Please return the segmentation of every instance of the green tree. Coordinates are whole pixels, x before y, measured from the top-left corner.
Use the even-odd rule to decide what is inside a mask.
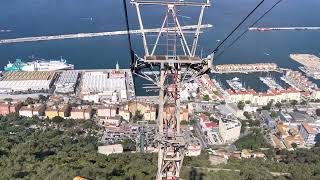
[[[298,102],[297,100],[293,100],[289,103],[291,103],[291,105],[295,106],[296,104],[297,106]]]
[[[142,112],[138,110],[134,113],[136,114],[132,117],[132,120],[135,124],[137,121],[142,121],[144,119],[144,115],[141,113]]]
[[[249,112],[245,111],[243,114],[246,118],[247,119],[251,119],[252,117],[252,116]]]
[[[303,105],[307,105],[307,101],[306,100],[302,100],[300,104]]]
[[[35,103],[35,100],[33,98],[29,97],[25,100],[26,105],[27,104],[30,105]]]
[[[270,146],[270,145],[264,137],[259,128],[255,128],[257,129],[252,129],[251,133],[247,135],[240,138],[234,143],[237,148],[241,150],[242,149],[254,149],[265,148],[269,148]]]
[[[211,117],[210,116],[209,121],[219,123],[219,120],[213,117]]]
[[[316,109],[316,111],[315,111],[317,116],[320,116],[320,109]]]
[[[278,117],[278,113],[274,111],[272,111],[270,115],[273,119],[274,118]]]
[[[3,100],[6,102],[12,102],[14,100],[11,98],[4,98]]]
[[[55,123],[62,123],[64,120],[65,119],[59,116],[56,116],[52,118],[51,121]]]
[[[45,95],[40,94],[38,97],[39,102],[44,102],[48,100],[48,97],[44,96]]]
[[[297,144],[295,143],[293,143],[291,144],[292,148],[296,149],[297,148]]]
[[[188,125],[190,123],[188,121],[184,120],[179,123],[182,125]]]
[[[245,106],[245,103],[243,101],[239,101],[237,105],[237,107],[241,110],[243,110]]]
[[[203,100],[205,101],[209,101],[210,100],[209,95],[208,96],[207,94],[203,96]]]
[[[196,124],[196,120],[195,119],[191,119],[189,123],[191,125],[192,125]]]
[[[277,102],[275,105],[275,108],[276,106],[279,110],[282,106],[282,103],[281,102]]]
[[[272,100],[270,101],[269,101],[267,105],[262,107],[263,110],[270,110],[272,106],[274,101]]]
[[[134,141],[130,139],[126,139],[121,142],[121,143],[123,146],[123,150],[126,151],[135,151],[136,149],[136,145],[135,141]]]

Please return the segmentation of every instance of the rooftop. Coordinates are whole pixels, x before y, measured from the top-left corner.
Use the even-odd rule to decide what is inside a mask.
[[[218,127],[218,123],[212,122],[209,122],[205,123],[205,126],[208,128],[213,128]]]
[[[5,72],[3,77],[2,81],[8,81],[25,80],[50,80],[54,77],[55,73],[56,72],[44,71],[34,71],[32,72]]]
[[[309,135],[310,134],[316,134],[317,132],[316,128],[313,127],[306,123],[303,123],[302,125]]]

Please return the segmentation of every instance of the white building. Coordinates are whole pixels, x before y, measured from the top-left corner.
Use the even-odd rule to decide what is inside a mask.
[[[314,146],[316,143],[316,138],[317,134],[319,134],[320,132],[318,128],[312,126],[312,125],[305,123],[303,123],[300,128],[300,133],[303,137],[305,142],[305,145],[310,146]]]
[[[180,96],[181,101],[188,101],[188,100],[190,96],[189,92],[185,89],[181,91]]]
[[[213,82],[209,76],[208,74],[204,74],[200,79],[202,83],[208,92],[210,94],[211,94],[215,91],[217,90]]]
[[[22,116],[28,117],[39,116],[43,116],[45,111],[45,105],[43,104],[36,104],[34,105],[22,106],[19,111],[19,115]]]
[[[219,121],[219,132],[221,139],[223,143],[229,143],[233,142],[238,139],[239,139],[240,135],[241,128],[241,124],[240,121],[236,120],[230,120],[224,119]]]
[[[4,73],[4,74],[0,81],[0,93],[4,93],[4,94],[18,91],[19,92],[24,92],[41,91],[41,92],[50,90],[51,86],[52,86],[54,77],[56,76],[56,72],[48,72],[39,71],[35,72],[8,72]]]
[[[74,93],[75,91],[77,81],[79,76],[79,72],[75,71],[63,71],[59,76],[58,80],[55,83],[55,88],[56,86],[55,93],[67,94],[70,93]]]
[[[126,78],[121,75],[123,75],[122,73],[118,74],[116,72],[107,72],[99,71],[97,72],[85,72],[83,76],[82,82],[81,93],[83,95],[83,99],[86,100],[91,100],[95,102],[103,100],[110,102],[117,102],[121,100],[127,100],[127,95]]]
[[[106,155],[113,154],[123,153],[123,146],[120,144],[114,144],[114,145],[98,146],[98,153]]]
[[[193,144],[189,146],[188,146],[186,154],[186,156],[199,156],[201,153],[201,146],[197,144]]]
[[[258,93],[255,91],[251,89],[252,90],[240,91],[234,91],[230,89],[226,90],[226,101],[236,103],[241,101],[246,102],[244,101],[249,101],[253,104],[260,105],[266,105],[272,100],[275,102],[280,102],[284,100],[286,101],[295,100],[300,101],[301,99],[301,92],[293,88],[289,88],[286,90],[277,90],[271,89],[267,91],[269,92],[263,93]]]
[[[311,94],[311,98],[314,99],[320,99],[320,89],[315,89],[317,90],[312,90]]]

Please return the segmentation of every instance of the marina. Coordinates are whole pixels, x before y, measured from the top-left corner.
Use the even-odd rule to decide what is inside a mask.
[[[280,78],[294,88],[298,90],[305,91],[311,91],[312,89],[316,89],[318,88],[316,84],[310,81],[309,81],[307,77],[303,76],[301,72],[297,71],[287,70],[289,71],[286,71],[285,75]]]
[[[283,90],[283,87],[276,82],[275,79],[274,79],[271,77],[260,77],[259,79],[271,89]]]
[[[320,58],[314,55],[310,54],[290,54],[290,58],[295,61],[299,63],[304,66],[299,67],[300,70],[306,74],[306,76],[311,77],[315,79],[320,79]]]
[[[311,69],[307,67],[303,66],[298,67],[300,70],[306,74],[306,76],[310,77],[314,79],[320,79],[320,71]]]
[[[235,91],[244,91],[246,90],[245,86],[244,88],[239,78],[237,77],[236,77],[230,80],[226,80],[229,86]]]

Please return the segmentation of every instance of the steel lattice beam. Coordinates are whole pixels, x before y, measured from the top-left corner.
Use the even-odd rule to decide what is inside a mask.
[[[134,73],[143,78],[148,80],[159,87],[159,108],[158,119],[159,131],[157,135],[157,139],[159,146],[158,165],[157,180],[170,180],[179,179],[184,156],[186,154],[188,143],[184,138],[180,131],[180,100],[181,84],[186,81],[191,81],[185,76],[189,76],[193,79],[199,78],[203,74],[207,72],[211,67],[212,55],[205,58],[201,58],[195,55],[199,38],[200,31],[202,26],[202,21],[205,8],[211,5],[209,0],[205,3],[195,2],[187,2],[168,0],[159,0],[155,1],[149,0],[130,0],[136,9],[140,27],[144,49],[144,56],[138,57],[133,64]],[[157,36],[154,46],[149,50],[147,38],[145,35],[143,20],[140,5],[159,5],[166,9],[166,13],[160,25],[160,31]],[[176,8],[182,6],[189,6],[201,8],[200,14],[198,19],[198,23],[195,29],[194,39],[192,41],[192,46],[188,46],[188,41],[184,34],[185,33],[181,26],[176,13]],[[162,36],[162,34],[166,34],[166,39],[167,53],[158,55],[156,52],[159,40]],[[184,55],[178,55],[176,43],[180,43]],[[152,71],[159,71],[153,77],[143,71],[149,69]],[[168,24],[175,24],[169,27]]]
[[[200,6],[210,7],[211,5],[210,1],[209,0],[205,3],[197,2],[192,2],[176,1],[172,1],[166,2],[165,0],[161,1],[161,0],[156,1],[150,0],[131,0],[131,3],[137,3],[143,5],[156,5],[167,6],[167,4],[171,5],[182,6],[187,6],[202,7]]]

